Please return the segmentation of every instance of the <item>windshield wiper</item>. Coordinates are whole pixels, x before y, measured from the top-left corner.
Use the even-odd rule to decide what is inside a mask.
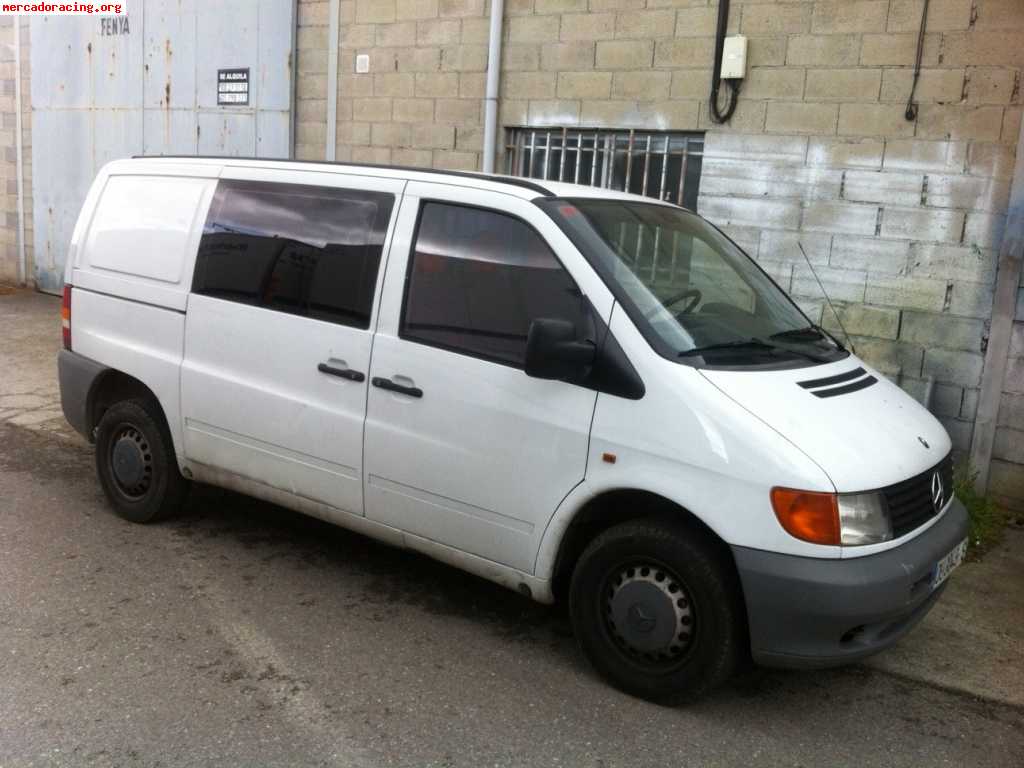
[[[679,352],[678,357],[687,357],[701,355],[706,352],[729,349],[752,348],[762,349],[770,351],[781,351],[816,362],[828,362],[828,358],[817,355],[802,349],[798,349],[787,345],[774,344],[763,339],[753,338],[736,340],[728,342],[718,343]]]
[[[816,339],[827,339],[834,343],[840,351],[845,351],[845,347],[831,334],[826,331],[819,325],[812,325],[804,327],[780,332],[772,334],[768,338],[773,340],[784,339],[796,339],[802,337],[813,335]]]
[[[812,334],[818,338],[824,338],[824,335],[819,327],[815,325],[811,325],[805,327],[787,330],[771,334],[768,339],[780,339],[798,337]]]

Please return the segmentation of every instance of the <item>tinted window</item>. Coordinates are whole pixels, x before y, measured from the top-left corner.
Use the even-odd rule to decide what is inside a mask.
[[[402,328],[402,337],[522,367],[529,325],[534,318],[558,318],[572,321],[584,336],[591,332],[585,302],[575,284],[543,240],[532,228],[516,218],[482,209],[428,202],[423,208],[412,257]]]
[[[299,185],[241,181],[220,181],[207,218],[197,258],[193,292],[361,328],[368,328],[384,237],[394,200],[390,194]]]

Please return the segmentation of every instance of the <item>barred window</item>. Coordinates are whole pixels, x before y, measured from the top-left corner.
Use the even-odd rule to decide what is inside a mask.
[[[606,188],[654,197],[696,210],[704,140],[703,133],[626,130],[551,128],[512,128],[507,131],[506,172],[510,175],[541,180],[568,182]]]

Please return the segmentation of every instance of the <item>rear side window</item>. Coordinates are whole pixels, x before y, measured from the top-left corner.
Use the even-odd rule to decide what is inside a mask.
[[[384,239],[394,201],[392,194],[291,184],[228,180],[219,182],[204,228],[197,258],[192,291],[196,293],[354,327],[368,328]]]
[[[521,220],[495,211],[463,206],[429,202],[423,206],[411,260],[401,332],[403,338],[522,368],[530,323],[539,317],[571,320],[583,335],[591,331],[585,300],[572,279],[537,232]]]

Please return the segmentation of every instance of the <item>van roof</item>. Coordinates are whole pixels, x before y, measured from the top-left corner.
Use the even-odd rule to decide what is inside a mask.
[[[263,158],[177,155],[156,156],[136,156],[130,159],[116,160],[109,164],[109,171],[115,173],[140,164],[199,164],[226,167],[275,167],[287,170],[314,170],[321,172],[355,173],[384,178],[398,178],[423,181],[443,181],[446,177],[464,186],[472,186],[484,189],[495,189],[527,199],[551,197],[609,198],[659,204],[659,199],[604,188],[560,182],[529,179],[499,174],[384,165],[324,161],[267,159]]]

